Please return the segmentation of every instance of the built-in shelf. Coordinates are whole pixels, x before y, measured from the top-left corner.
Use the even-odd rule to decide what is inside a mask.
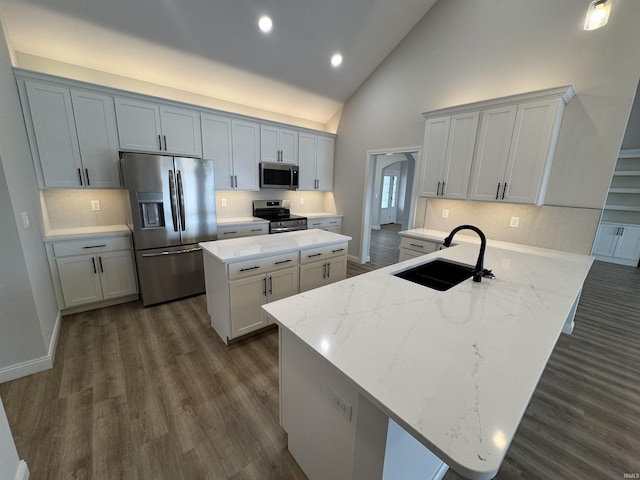
[[[631,224],[640,224],[640,149],[629,149],[620,151],[615,169],[610,186],[609,191],[602,218],[602,221],[609,222]]]

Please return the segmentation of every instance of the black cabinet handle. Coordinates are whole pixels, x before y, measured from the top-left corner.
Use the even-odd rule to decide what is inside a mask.
[[[108,246],[105,244],[100,245],[86,246],[85,246],[81,248],[86,249],[99,248]]]
[[[166,135],[163,136],[164,140],[164,150],[167,151],[167,140]]]
[[[443,181],[442,184],[441,196],[444,196],[445,190],[445,183],[447,183]]]
[[[92,258],[92,262],[94,274],[97,274],[96,266],[95,262],[95,258],[93,256]]]
[[[501,184],[499,181],[498,185],[495,198],[496,200],[499,199],[499,195]]]
[[[292,259],[286,259],[288,260],[279,261],[275,262],[275,266],[276,265],[287,263],[292,261]]]
[[[250,271],[253,270],[258,269],[261,267],[259,266],[254,266],[252,267],[240,269],[240,272]]]
[[[161,135],[158,135],[159,145],[159,150],[162,150],[162,146]]]
[[[90,179],[89,175],[88,170],[89,169],[85,168],[85,172],[87,184],[87,186],[90,186]]]
[[[102,258],[100,257],[98,257],[100,269],[100,270],[103,274],[104,272],[102,261]]]
[[[320,256],[324,254],[322,253],[318,253],[314,254],[308,255],[308,259],[309,258]]]
[[[79,167],[77,170],[78,172],[79,182],[81,186],[83,185],[83,181],[81,169]]]
[[[505,182],[503,186],[502,196],[501,199],[504,200],[507,187],[507,183]]]

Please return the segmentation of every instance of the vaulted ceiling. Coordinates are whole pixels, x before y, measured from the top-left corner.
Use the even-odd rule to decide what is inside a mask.
[[[15,54],[24,54],[76,65],[325,124],[434,4],[436,0],[84,0],[0,0],[0,17],[10,50]],[[257,27],[258,17],[267,14],[273,19],[273,31],[264,35]],[[338,51],[345,59],[340,67],[332,68],[329,58]]]

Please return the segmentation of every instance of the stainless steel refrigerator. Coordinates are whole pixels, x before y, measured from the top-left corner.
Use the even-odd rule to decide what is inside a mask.
[[[130,213],[129,226],[133,233],[139,284],[143,305],[149,305],[197,294],[205,291],[202,251],[197,242],[216,240],[217,230],[213,164],[211,160],[132,153],[122,153],[121,158],[121,168],[124,184],[129,194]]]

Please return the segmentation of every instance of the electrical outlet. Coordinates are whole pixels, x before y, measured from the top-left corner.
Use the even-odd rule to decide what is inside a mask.
[[[443,209],[442,212],[442,218],[447,219],[449,216],[449,209]]]
[[[337,394],[335,390],[331,387],[331,392],[332,396],[331,400],[334,407],[350,422],[352,413],[352,406],[345,401],[341,396]]]
[[[101,208],[99,200],[91,200],[91,206],[92,210],[97,211],[99,211]]]
[[[28,215],[26,211],[21,213],[22,222],[23,222],[24,229],[28,229],[30,225],[30,223]]]
[[[300,197],[299,201],[300,205],[303,205],[304,203],[304,198],[302,197]]]
[[[518,228],[520,218],[518,217],[511,217],[509,226],[513,228]]]
[[[221,201],[221,205],[222,207],[226,207],[227,205],[227,200],[226,198],[222,198]]]

